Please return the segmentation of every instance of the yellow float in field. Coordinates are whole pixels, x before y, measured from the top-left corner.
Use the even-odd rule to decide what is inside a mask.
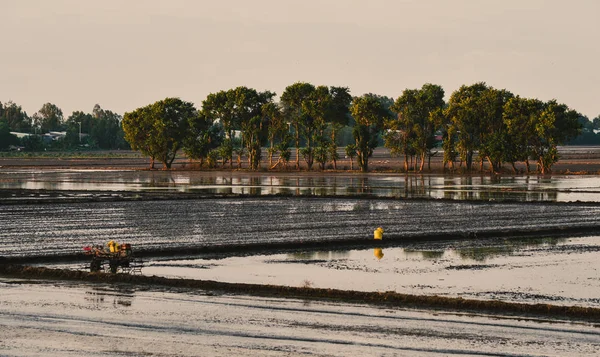
[[[374,239],[377,240],[382,240],[384,231],[381,227],[378,227],[378,228],[374,230]]]

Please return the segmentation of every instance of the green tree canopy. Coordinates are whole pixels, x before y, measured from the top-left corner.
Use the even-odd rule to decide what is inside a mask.
[[[268,131],[269,117],[265,116],[264,108],[271,103],[275,93],[267,91],[263,92],[258,92],[253,89],[245,87],[237,87],[230,96],[233,100],[235,104],[235,115],[239,121],[242,133],[243,143],[248,153],[249,167],[253,170],[258,170],[262,154],[262,147],[266,142],[268,135]]]
[[[5,118],[0,118],[0,150],[4,150],[8,149],[12,145],[17,145],[19,142],[18,138],[15,135],[11,134],[11,130]]]
[[[39,111],[33,115],[32,119],[35,127],[39,129],[41,133],[46,133],[50,131],[59,131],[63,129],[63,113],[61,109],[55,105],[51,103],[45,103]]]
[[[94,124],[94,119],[92,115],[81,111],[74,111],[67,119],[65,123],[67,130],[67,137],[65,138],[67,141],[67,145],[73,147],[78,146],[83,144],[87,144],[92,147],[96,147],[95,141],[91,141],[89,136],[84,138],[83,134],[89,133]]]
[[[178,151],[183,145],[188,131],[190,120],[198,114],[192,103],[183,101],[178,98],[167,98],[153,104],[137,109],[132,112],[125,113],[122,123],[126,139],[134,150],[138,150],[151,158],[151,168],[153,168],[155,158],[163,163],[163,169],[170,169]]]
[[[89,123],[92,127],[86,127],[88,133],[100,149],[109,149],[128,148],[124,139],[124,133],[121,126],[122,116],[109,110],[102,109],[99,104],[96,104],[93,109],[92,114],[93,120]]]
[[[0,101],[0,120],[4,119],[8,126],[11,131],[20,132],[31,132],[32,129],[31,120],[27,115],[27,113],[22,110],[21,106],[20,106],[10,101],[3,105]]]
[[[214,123],[211,119],[207,118],[204,112],[200,111],[196,116],[190,117],[189,122],[189,131],[184,140],[183,150],[190,159],[199,160],[201,166],[209,155],[210,151],[220,146],[224,139],[223,130],[221,123]]]
[[[462,161],[466,164],[467,171],[471,171],[474,152],[480,147],[482,131],[488,130],[484,125],[487,108],[483,98],[485,93],[489,88],[485,83],[481,82],[469,86],[463,85],[456,91],[452,93],[445,113],[454,129],[454,132],[457,136],[455,144]]]
[[[295,141],[296,151],[296,169],[299,169],[300,149],[300,139],[303,132],[304,132],[303,127],[312,124],[312,118],[309,111],[311,107],[310,102],[313,98],[316,89],[315,86],[309,83],[301,82],[297,82],[285,88],[280,100],[283,110],[283,112],[294,131],[293,133]]]
[[[525,163],[527,173],[529,173],[530,167],[529,159],[533,154],[533,146],[536,140],[536,134],[535,127],[537,118],[543,109],[544,105],[542,101],[535,99],[529,99],[516,96],[508,100],[504,107],[503,116],[503,120],[506,126],[509,137],[512,144],[512,150],[507,151],[505,155],[505,160],[511,164],[515,173],[517,171],[514,164],[517,160]]]
[[[223,142],[225,155],[230,162],[231,167],[233,152],[233,144],[238,141],[234,139],[234,130],[240,130],[243,144],[248,153],[249,165],[252,169],[257,169],[260,161],[261,153],[261,147],[266,142],[268,119],[263,114],[263,105],[271,102],[275,94],[269,91],[259,92],[251,88],[241,86],[234,89],[209,94],[203,102],[203,113],[208,120],[220,122],[224,129],[226,138]]]
[[[382,100],[376,96],[367,94],[360,97],[354,97],[350,107],[350,111],[356,123],[353,132],[356,144],[357,162],[359,167],[362,172],[368,172],[368,158],[373,154],[373,149],[377,146],[378,140],[378,134],[382,127],[385,120],[390,118],[391,113]]]

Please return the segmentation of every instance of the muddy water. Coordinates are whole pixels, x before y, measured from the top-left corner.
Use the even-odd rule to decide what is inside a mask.
[[[550,177],[536,176],[472,176],[468,177],[433,175],[372,174],[368,175],[336,173],[317,174],[303,173],[265,173],[178,171],[173,172],[155,171],[121,171],[50,169],[39,170],[31,169],[0,169],[0,189],[54,190],[75,191],[146,191],[185,192],[217,194],[271,195],[275,194],[298,195],[339,195],[344,196],[365,195],[402,198],[438,198],[468,200],[556,201],[589,201],[600,202],[600,178],[596,176],[554,176]]]
[[[369,249],[305,252],[244,257],[180,259],[154,259],[147,261],[142,273],[148,275],[221,281],[226,282],[282,285],[366,291],[391,291],[418,295],[425,294],[488,300],[492,299],[515,302],[538,303],[600,307],[600,268],[597,263],[600,246],[600,237],[476,241],[472,242],[443,242],[432,244],[413,244],[403,248],[373,248]],[[61,266],[76,269],[76,265]]]
[[[568,323],[555,320],[518,319],[502,316],[460,315],[439,311],[435,312],[399,309],[386,309],[340,303],[308,302],[289,299],[270,299],[241,296],[218,296],[196,291],[139,289],[128,287],[39,282],[34,284],[25,282],[0,280],[0,356],[137,356],[141,355],[164,356],[378,356],[410,355],[414,356],[449,355],[524,356],[591,356],[599,354],[600,332],[596,327],[583,323]]]

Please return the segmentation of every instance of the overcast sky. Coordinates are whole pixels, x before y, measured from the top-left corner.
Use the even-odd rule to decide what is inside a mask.
[[[209,93],[242,85],[281,94],[287,85],[300,81],[321,85],[349,87],[354,96],[369,92],[397,98],[405,88],[419,88],[425,83],[442,84],[447,97],[462,85],[483,81],[496,88],[505,88],[518,95],[546,100],[555,98],[592,119],[600,113],[600,0],[366,0],[362,1],[348,0],[163,0],[0,0],[0,102],[14,101],[31,115],[48,101],[62,108],[66,118],[75,110],[90,112],[95,104],[122,114],[166,97],[175,97],[194,102],[198,108]]]

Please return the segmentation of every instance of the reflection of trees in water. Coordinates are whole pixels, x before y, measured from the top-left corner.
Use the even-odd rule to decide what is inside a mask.
[[[469,246],[461,248],[449,248],[437,250],[418,250],[407,248],[403,249],[404,254],[408,258],[412,257],[416,259],[431,260],[436,260],[441,258],[445,255],[447,251],[455,251],[461,259],[468,260],[483,261],[495,257],[511,255],[520,250],[533,247],[546,246],[554,246],[566,242],[568,238],[561,238],[549,237],[547,238],[515,239],[509,239],[499,242],[495,245],[477,246]],[[325,260],[344,259],[349,257],[351,251],[317,251],[315,252],[298,252],[290,253],[286,256],[292,260]],[[384,256],[382,248],[377,247],[373,249],[373,254],[376,258],[380,259]],[[481,244],[481,241],[474,240],[467,242],[462,242],[462,244],[469,245]]]
[[[260,195],[262,191],[261,183],[261,177],[257,176],[251,176],[250,178],[248,194],[253,195]]]
[[[324,260],[341,259],[345,259],[350,255],[350,251],[316,251],[312,252],[296,252],[287,254],[287,257],[293,260]]]
[[[446,199],[469,200],[500,201],[557,201],[557,191],[553,189],[542,189],[537,186],[540,183],[548,183],[546,178],[543,179],[526,177],[524,184],[519,184],[520,180],[515,177],[508,177],[497,175],[489,176],[463,176],[458,178],[450,177],[444,179],[443,196]]]
[[[435,260],[440,258],[444,255],[445,251],[441,250],[441,251],[416,250],[409,249],[404,249],[404,252],[406,256],[415,256],[419,258],[422,258],[426,260]]]
[[[94,308],[97,308],[104,304],[111,304],[116,307],[121,306],[128,307],[132,305],[133,300],[136,290],[122,286],[107,286],[105,287],[93,287],[88,291],[85,292],[84,299],[93,305]]]
[[[399,185],[391,188],[391,194],[393,197],[412,198],[416,197],[418,198],[427,197],[431,197],[431,176],[405,174],[403,182],[398,180]]]
[[[567,238],[556,238],[551,237],[547,238],[517,239],[505,240],[502,245],[459,248],[455,250],[462,259],[468,259],[478,261],[484,261],[490,258],[501,256],[506,256],[514,254],[516,251],[525,249],[531,247],[541,246],[545,245],[554,246],[558,244],[566,242]]]
[[[422,251],[420,252],[425,260],[433,260],[441,258],[444,254],[444,252],[442,251]]]
[[[172,187],[177,185],[176,181],[173,177],[173,173],[170,171],[163,171],[157,172],[151,171],[149,179],[149,187]]]
[[[373,190],[369,182],[369,178],[365,176],[355,177],[350,178],[350,183],[347,189],[349,195],[356,194],[372,194]]]

